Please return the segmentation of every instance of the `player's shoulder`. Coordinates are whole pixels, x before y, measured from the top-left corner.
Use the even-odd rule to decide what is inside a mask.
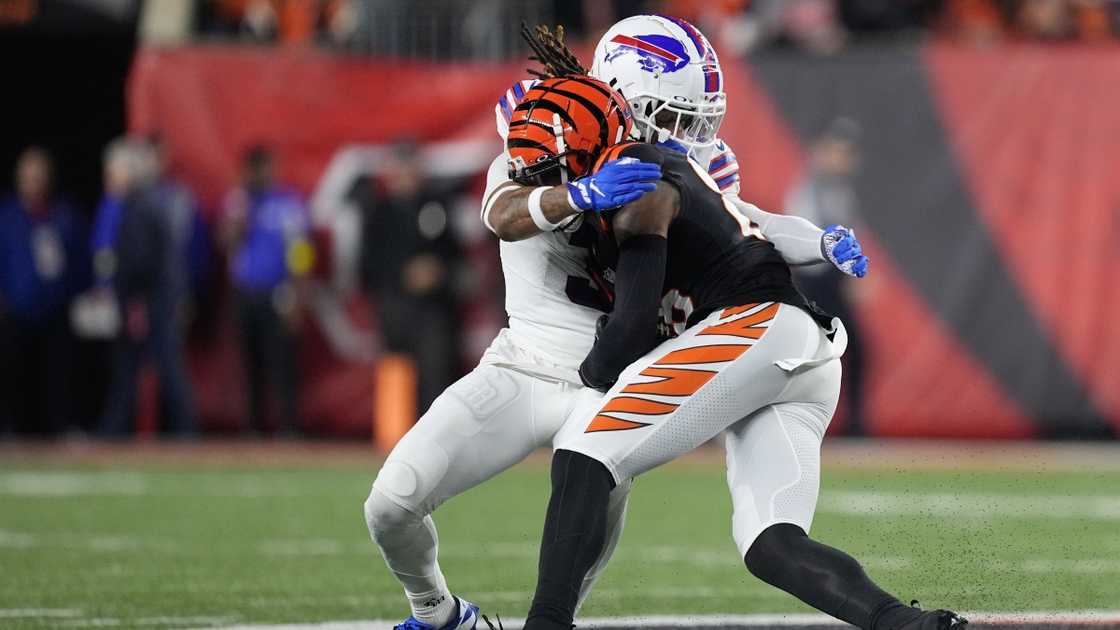
[[[740,177],[739,172],[740,170],[736,155],[728,144],[719,138],[713,146],[712,156],[707,166],[708,173],[716,183],[723,193],[738,192]]]
[[[503,93],[499,97],[495,107],[496,124],[499,135],[504,141],[507,136],[509,125],[514,111],[521,102],[528,91],[540,81],[537,79],[523,79],[515,83]]]
[[[652,144],[643,142],[632,141],[613,145],[601,153],[594,166],[593,170],[597,171],[608,162],[624,158],[633,158],[642,161],[662,165],[665,161],[665,153],[663,149]]]

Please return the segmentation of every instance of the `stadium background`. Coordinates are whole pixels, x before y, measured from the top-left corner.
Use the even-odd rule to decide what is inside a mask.
[[[721,132],[740,157],[743,197],[775,211],[804,170],[812,137],[839,115],[862,125],[862,164],[855,177],[861,235],[877,266],[856,301],[858,325],[868,339],[865,432],[875,435],[990,437],[1113,435],[1120,424],[1119,330],[1109,322],[1117,297],[1109,288],[1117,263],[1119,190],[1108,169],[1116,160],[1120,87],[1113,79],[1118,53],[1114,40],[1039,42],[1015,33],[997,43],[976,44],[946,27],[932,35],[917,26],[945,24],[958,3],[909,3],[852,34],[847,48],[834,54],[809,54],[790,44],[762,46],[747,55],[723,54],[730,110]],[[370,327],[360,292],[345,282],[355,246],[342,221],[348,179],[378,171],[378,149],[402,138],[417,139],[432,153],[426,164],[461,193],[451,226],[469,253],[471,283],[459,303],[465,325],[460,367],[469,368],[503,320],[493,242],[474,218],[483,169],[499,145],[492,124],[492,103],[526,65],[515,34],[519,19],[567,19],[589,43],[606,10],[583,15],[567,3],[488,3],[497,43],[471,45],[468,35],[439,31],[471,11],[422,2],[396,16],[401,42],[379,42],[376,32],[341,51],[313,45],[314,34],[289,25],[273,44],[249,44],[223,32],[196,33],[209,5],[176,21],[131,3],[62,3],[6,3],[40,8],[28,24],[6,28],[6,57],[27,56],[9,82],[16,97],[4,136],[3,171],[10,178],[17,154],[30,143],[44,144],[57,155],[62,188],[88,217],[96,202],[101,147],[122,131],[163,136],[173,172],[192,189],[209,230],[216,231],[224,194],[237,183],[239,156],[252,144],[265,143],[276,149],[284,180],[307,198],[320,247],[316,281],[343,301],[358,331]],[[301,362],[306,365],[300,416],[307,433],[357,436],[368,432],[372,393],[368,368],[333,353],[323,319],[313,318],[301,330]],[[189,348],[202,428],[229,431],[238,428],[240,373],[225,306],[224,262],[216,252]],[[99,391],[81,391],[73,422],[88,427],[100,397]],[[711,7],[687,2],[669,8],[715,24]],[[1082,3],[1114,18],[1115,3]],[[409,34],[410,28],[447,38],[437,42]],[[905,28],[887,28],[907,15],[918,16]],[[859,3],[837,15],[852,20]]]
[[[1120,235],[1120,3],[1107,0],[588,2],[530,0],[417,2],[0,0],[0,59],[6,60],[0,139],[0,189],[13,190],[15,165],[27,146],[43,145],[55,159],[57,190],[89,221],[100,199],[103,150],[114,137],[160,134],[173,174],[193,192],[212,253],[184,335],[202,441],[181,446],[153,443],[161,421],[153,370],[142,373],[135,428],[145,446],[101,444],[97,424],[109,384],[112,341],[74,336],[66,425],[49,427],[56,443],[36,444],[0,425],[0,555],[14,567],[0,598],[0,617],[35,628],[115,618],[119,625],[209,625],[240,621],[302,621],[396,616],[395,586],[370,560],[357,509],[378,462],[366,444],[374,429],[379,340],[376,298],[358,287],[359,240],[350,188],[363,176],[379,179],[401,140],[417,141],[431,181],[453,192],[447,218],[460,248],[456,312],[463,333],[457,352],[461,371],[471,367],[504,320],[496,242],[477,219],[484,169],[501,146],[493,128],[495,99],[525,73],[525,52],[516,35],[520,21],[566,24],[584,61],[601,32],[619,16],[662,9],[694,20],[720,50],[730,107],[721,134],[738,154],[743,198],[778,213],[811,164],[814,139],[839,116],[858,124],[860,164],[852,179],[860,238],[873,261],[871,278],[847,286],[868,358],[860,435],[910,440],[835,441],[826,448],[826,489],[819,530],[869,554],[879,552],[867,532],[891,532],[895,542],[869,568],[895,586],[937,586],[929,596],[984,610],[1115,608],[1119,599],[1115,491],[1120,402],[1120,330],[1114,323]],[[245,150],[260,143],[276,151],[281,179],[305,199],[313,227],[315,292],[299,330],[299,432],[314,442],[227,443],[248,427],[234,303],[217,232]],[[804,610],[752,588],[727,548],[723,512],[697,528],[695,540],[667,543],[712,501],[727,502],[714,450],[650,476],[636,498],[693,495],[682,515],[640,511],[603,589],[617,597],[591,601],[593,614]],[[543,460],[534,460],[469,497],[509,522],[487,527],[471,504],[453,500],[438,522],[449,534],[448,572],[460,577],[494,558],[511,566],[467,581],[490,604],[518,609],[531,582],[532,548],[546,485]],[[652,604],[620,575],[648,569],[642,544],[658,545],[650,585],[663,587]],[[682,600],[669,594],[679,562],[716,587]],[[262,567],[288,575],[327,570],[335,576],[310,585],[272,583]],[[270,6],[274,22],[246,27],[249,7]],[[1093,446],[1010,443],[1035,438],[1105,441]],[[339,32],[335,18],[349,5],[365,17]],[[829,432],[854,433],[844,407]],[[8,374],[29,359],[9,351],[3,358]],[[226,579],[243,585],[235,594],[220,587]],[[197,570],[178,572],[185,553]],[[154,596],[150,585],[162,580],[169,590]]]

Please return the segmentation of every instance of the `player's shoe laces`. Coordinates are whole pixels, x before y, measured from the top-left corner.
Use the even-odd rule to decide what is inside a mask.
[[[899,630],[956,630],[965,628],[968,624],[968,620],[951,611],[939,609],[930,611],[924,611],[917,617],[899,627]],[[920,606],[917,600],[913,600],[910,605],[920,610]]]
[[[500,615],[496,615],[496,620],[498,624],[496,628],[494,625],[486,615],[482,615],[482,619],[487,625],[490,630],[505,630],[500,618]]]
[[[458,607],[458,613],[446,624],[439,627],[420,621],[411,616],[401,624],[394,626],[394,630],[475,630],[479,617],[479,607],[458,597],[455,597]]]

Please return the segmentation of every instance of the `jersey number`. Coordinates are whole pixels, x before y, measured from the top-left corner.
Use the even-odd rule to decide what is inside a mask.
[[[688,162],[695,172],[708,188],[720,195],[724,208],[739,225],[743,236],[754,236],[761,239],[764,238],[759,230],[733,203],[729,201],[721,191],[716,183],[708,173],[693,160],[689,159]]]

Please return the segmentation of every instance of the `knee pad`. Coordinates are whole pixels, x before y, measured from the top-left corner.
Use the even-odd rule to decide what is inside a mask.
[[[364,515],[372,540],[379,543],[379,539],[385,535],[414,525],[422,520],[423,516],[413,513],[396,503],[375,486],[370,493],[364,504]]]

